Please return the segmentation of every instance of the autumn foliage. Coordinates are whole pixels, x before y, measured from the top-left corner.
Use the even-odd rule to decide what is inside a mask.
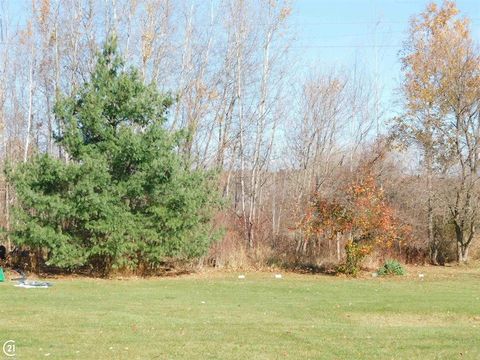
[[[408,228],[404,226],[396,219],[393,208],[387,203],[382,188],[378,186],[372,171],[363,168],[360,176],[349,184],[339,198],[328,198],[318,193],[315,194],[306,214],[298,226],[306,237],[318,236],[326,238],[332,238],[340,235],[348,239],[345,246],[345,262],[339,267],[339,271],[352,275],[356,274],[364,257],[370,254],[375,250],[388,250],[397,242],[401,242],[408,232]]]

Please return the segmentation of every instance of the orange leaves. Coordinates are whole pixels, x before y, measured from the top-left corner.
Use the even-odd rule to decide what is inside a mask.
[[[345,262],[338,267],[338,271],[350,275],[356,275],[363,259],[377,249],[387,249],[409,238],[410,229],[399,222],[395,216],[394,210],[386,201],[383,189],[378,186],[376,179],[368,165],[359,168],[359,177],[346,186],[342,195],[336,199],[328,198],[316,193],[306,213],[298,225],[297,229],[302,230],[307,242],[311,236],[321,236],[325,238],[334,238],[340,233],[349,239],[345,246],[346,255]]]
[[[331,236],[335,233],[341,230],[344,220],[342,217],[343,207],[334,201],[328,201],[322,198],[317,194],[300,222],[297,226],[297,229],[301,229],[307,236],[316,235],[314,234],[323,235],[330,234]]]
[[[376,242],[384,242],[386,239],[395,237],[394,231],[395,227],[393,221],[393,211],[386,203],[384,199],[384,194],[383,190],[378,188],[372,175],[368,174],[361,180],[351,185],[350,191],[348,197],[351,206],[351,210],[354,215],[351,220],[352,222],[352,227],[363,238],[367,237]]]
[[[373,175],[367,171],[361,179],[353,182],[347,186],[342,200],[331,200],[316,194],[308,210],[298,226],[306,236],[317,235],[332,237],[338,233],[349,234],[355,243],[362,243],[369,246],[361,251],[367,253],[375,247],[391,247],[406,231],[396,219],[393,208],[388,205],[385,199],[383,189],[379,188]]]

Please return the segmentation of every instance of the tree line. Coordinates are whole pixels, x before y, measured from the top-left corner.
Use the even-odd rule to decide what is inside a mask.
[[[399,57],[403,75],[396,94],[401,112],[394,117],[387,113],[370,75],[360,65],[339,69],[308,68],[307,72],[295,51],[294,25],[291,14],[295,7],[287,1],[249,1],[173,2],[168,0],[54,1],[33,1],[24,18],[17,22],[7,1],[2,2],[0,112],[2,131],[1,150],[4,170],[0,219],[7,248],[25,247],[57,267],[73,267],[88,264],[106,273],[115,267],[155,268],[168,259],[196,258],[220,266],[274,263],[291,266],[325,266],[354,263],[368,255],[373,259],[397,257],[407,261],[440,264],[451,261],[466,262],[475,248],[478,217],[478,145],[480,138],[480,57],[466,17],[462,17],[454,2],[432,3],[421,13],[413,16]]]

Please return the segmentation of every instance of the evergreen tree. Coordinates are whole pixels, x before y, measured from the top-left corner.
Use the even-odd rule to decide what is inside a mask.
[[[172,98],[158,93],[154,85],[144,85],[135,70],[127,68],[118,53],[115,39],[110,39],[104,47],[89,81],[71,96],[59,98],[54,110],[62,131],[56,135],[57,144],[68,154],[68,163],[46,154],[36,155],[29,161],[8,170],[8,177],[16,190],[18,199],[14,212],[12,235],[16,243],[38,250],[47,250],[49,264],[71,269],[89,265],[106,275],[113,267],[145,267],[153,269],[169,258],[184,259],[200,256],[207,250],[212,240],[210,219],[218,198],[215,190],[213,173],[192,171],[178,153],[179,143],[186,138],[184,132],[169,133],[164,127]]]

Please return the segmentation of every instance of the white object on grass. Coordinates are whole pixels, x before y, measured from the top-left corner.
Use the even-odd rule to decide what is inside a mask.
[[[48,282],[37,281],[29,280],[21,280],[17,282],[19,283],[13,286],[16,286],[14,287],[27,288],[48,288],[52,286],[53,286],[53,284]]]
[[[421,273],[417,276],[419,276],[419,278],[423,280],[424,276],[424,275],[425,274]]]
[[[238,279],[245,279],[245,275],[240,275],[239,274]]]
[[[275,274],[275,278],[277,279],[281,279],[282,278],[282,274]]]
[[[36,288],[48,288],[48,286],[36,286],[24,284],[23,283],[21,284],[14,285],[15,287],[24,288],[29,288],[27,289]]]

